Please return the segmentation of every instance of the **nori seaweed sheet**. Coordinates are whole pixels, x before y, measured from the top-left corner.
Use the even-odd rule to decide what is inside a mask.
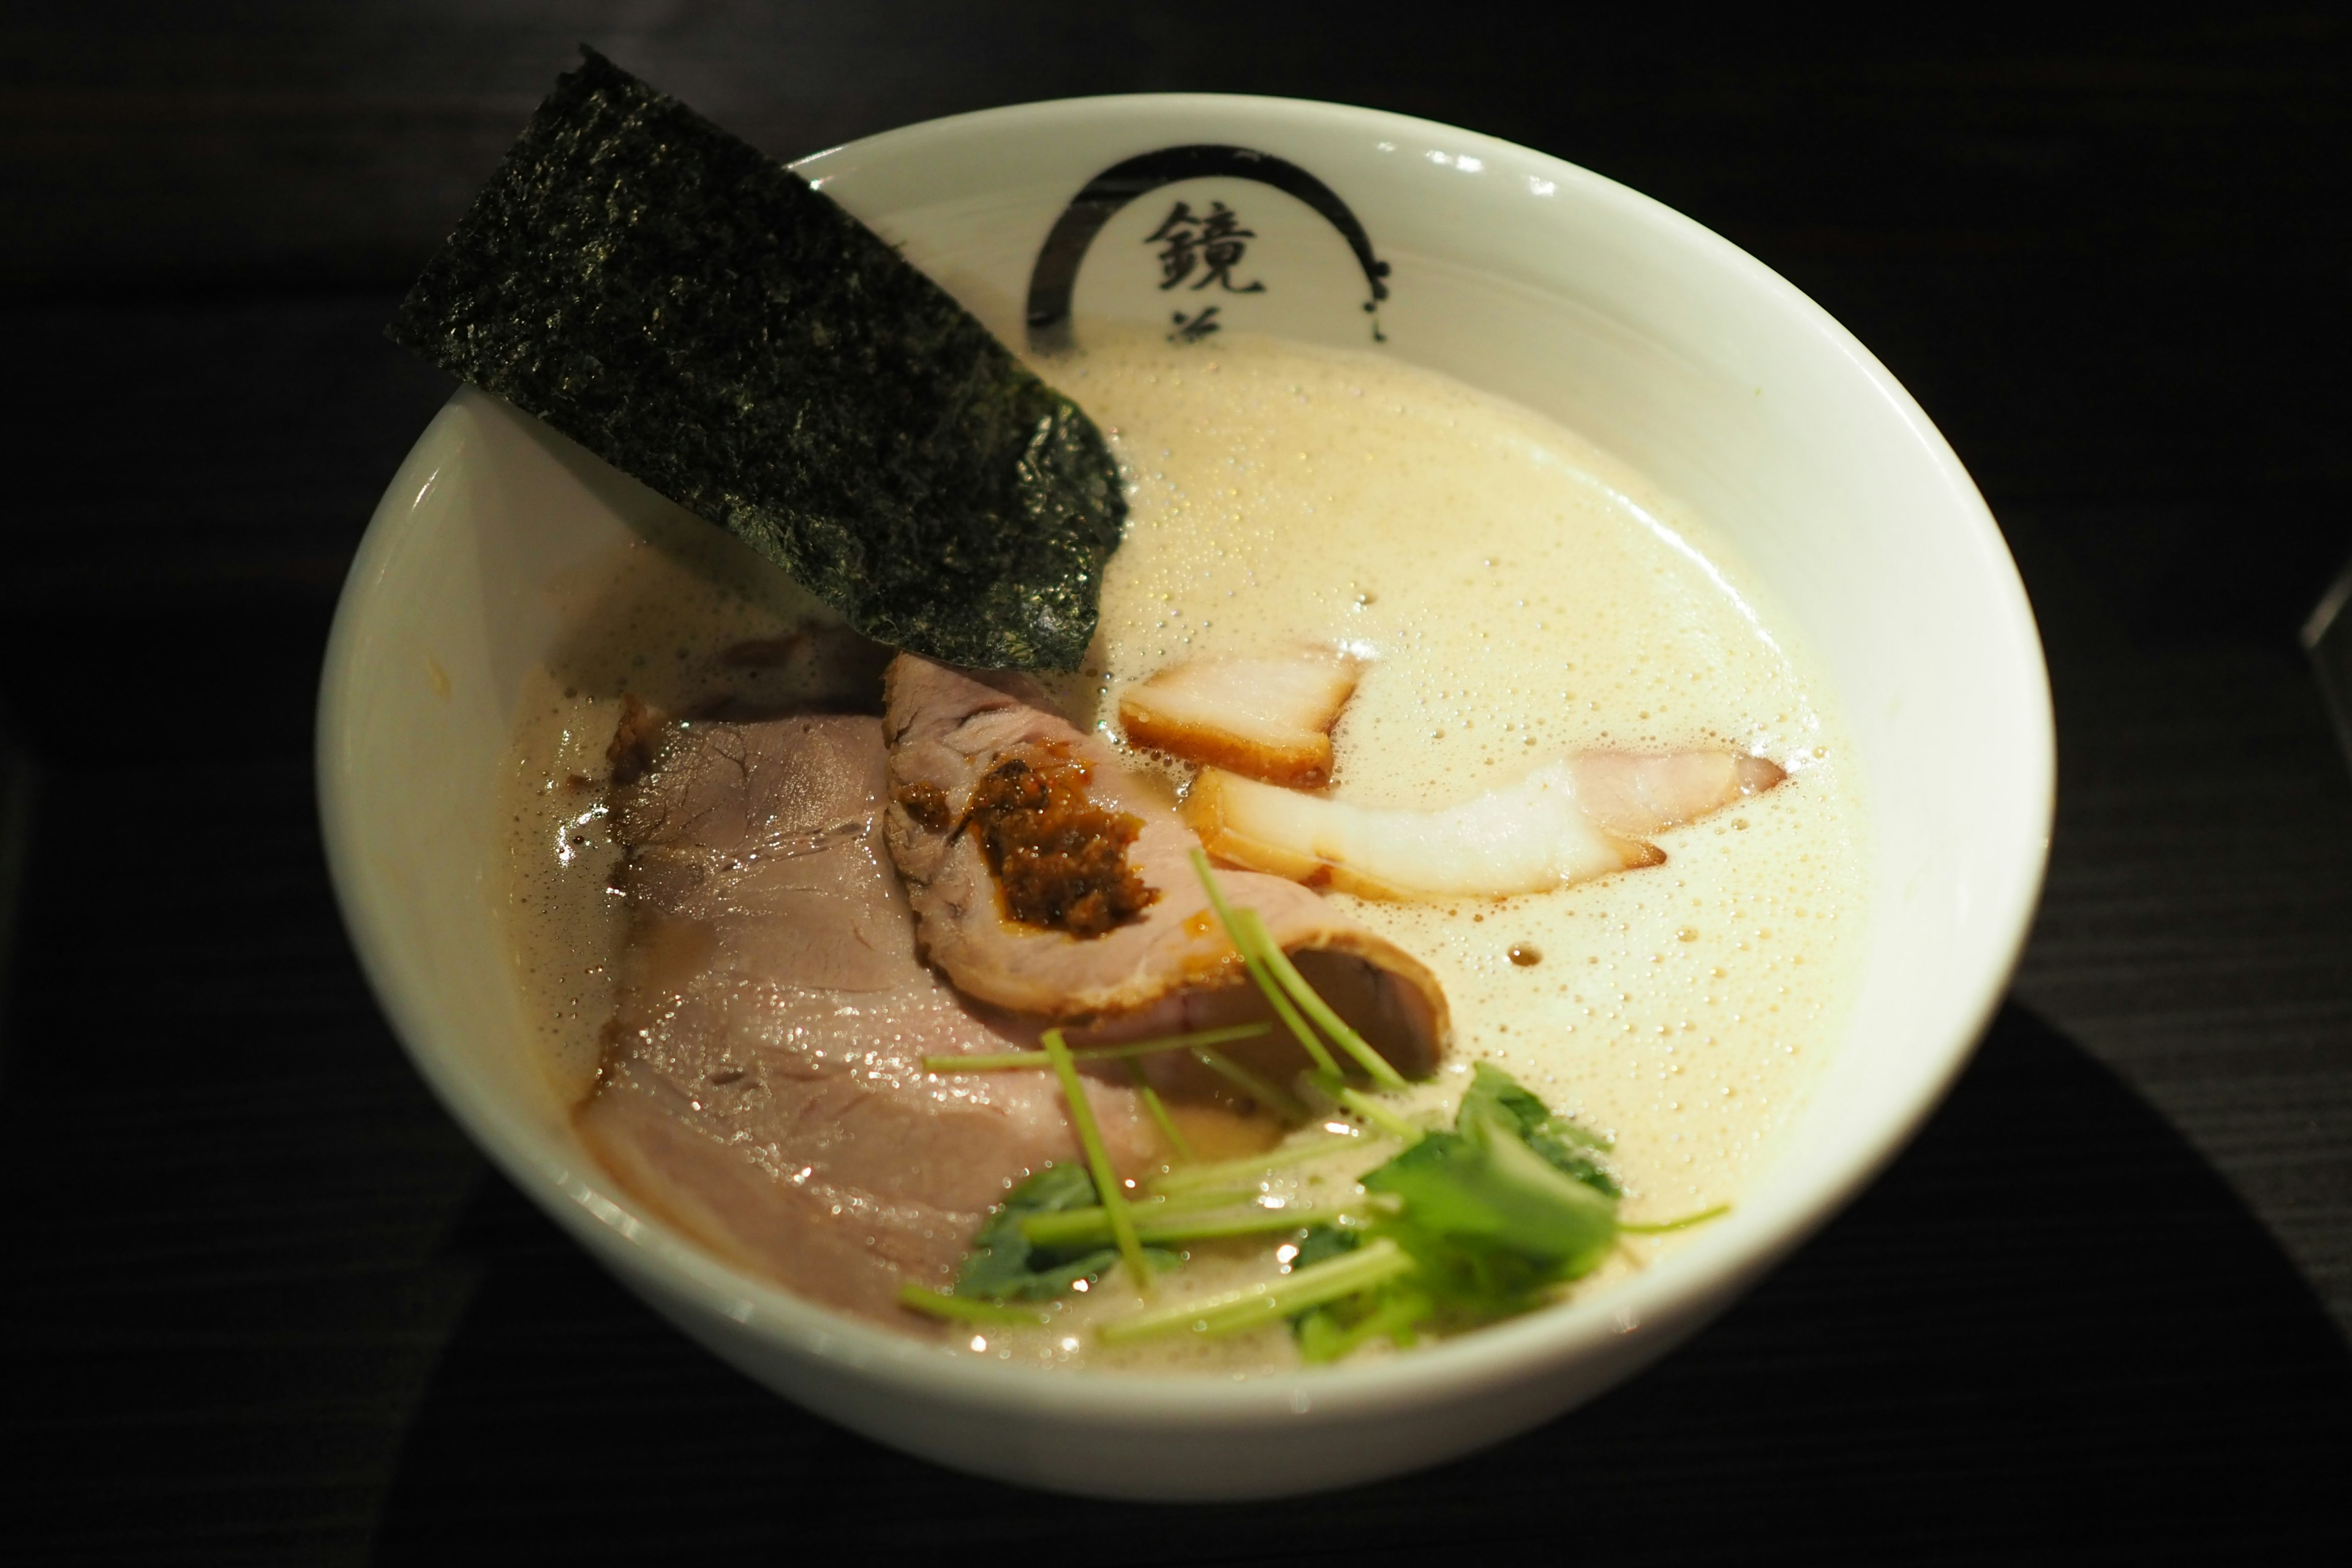
[[[790,171],[588,49],[582,68],[563,76],[386,329],[394,341],[537,416],[646,484],[751,543],[873,638],[950,662],[982,668],[1076,668],[1095,626],[1103,564],[1118,542],[1127,509],[1114,461],[1092,421],[1024,367],[953,299],[845,210]]]

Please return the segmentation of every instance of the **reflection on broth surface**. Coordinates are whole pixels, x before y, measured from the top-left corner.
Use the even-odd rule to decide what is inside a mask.
[[[1788,782],[1654,838],[1665,862],[1535,895],[1411,903],[1326,894],[1337,912],[1428,964],[1451,1001],[1454,1048],[1436,1076],[1397,1104],[1446,1117],[1480,1060],[1504,1068],[1560,1112],[1609,1137],[1628,1221],[1658,1221],[1738,1199],[1835,1042],[1858,967],[1866,881],[1858,787],[1825,689],[1721,544],[1615,461],[1528,411],[1384,360],[1234,335],[1177,347],[1157,335],[1094,330],[1078,353],[1040,366],[1110,434],[1131,488],[1132,518],[1104,585],[1101,626],[1086,673],[1048,682],[1063,711],[1181,790],[1192,770],[1120,736],[1119,697],[1168,667],[1204,655],[1277,657],[1308,644],[1352,654],[1360,674],[1331,734],[1331,795],[1370,806],[1428,808],[1470,800],[1580,752],[1727,749],[1781,763]],[[552,586],[572,631],[553,664],[527,681],[507,795],[509,931],[548,1071],[575,1100],[593,1091],[627,931],[604,781],[624,692],[659,710],[749,719],[799,710],[878,711],[878,659],[810,598],[715,529],[685,519]],[[965,1352],[1057,1365],[1195,1366],[1243,1373],[1296,1363],[1286,1329],[1103,1349],[1088,1331],[1143,1304],[1121,1270],[1059,1310],[1050,1327],[957,1330]],[[1396,1147],[1362,1141],[1267,1175],[1269,1195],[1328,1208]],[[1265,1239],[1195,1245],[1160,1300],[1272,1277],[1282,1263]],[[1641,1264],[1676,1238],[1628,1237],[1580,1292]],[[638,1195],[695,1228],[661,1194]]]

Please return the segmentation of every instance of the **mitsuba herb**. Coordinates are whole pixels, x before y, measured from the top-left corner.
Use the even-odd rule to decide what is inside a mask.
[[[1380,1338],[1407,1347],[1426,1332],[1453,1332],[1532,1310],[1552,1299],[1556,1287],[1591,1273],[1626,1233],[1659,1234],[1702,1223],[1726,1212],[1720,1206],[1658,1224],[1622,1225],[1617,1215],[1621,1186],[1597,1157],[1609,1142],[1560,1116],[1500,1068],[1479,1063],[1450,1131],[1427,1131],[1391,1110],[1371,1119],[1407,1146],[1360,1179],[1371,1203],[1302,1226],[1282,1278],[1146,1310],[1098,1326],[1097,1338],[1112,1346],[1173,1333],[1230,1334],[1287,1319],[1306,1363],[1333,1362]],[[1013,1300],[1045,1300],[1101,1276],[1125,1254],[1139,1284],[1173,1258],[1141,1247],[1133,1204],[1115,1193],[1097,1203],[1109,1168],[1058,1029],[1043,1037],[1097,1178],[1076,1164],[1048,1167],[1015,1188],[979,1231],[950,1297],[911,1291],[908,1304],[940,1316],[956,1316],[959,1301],[1002,1313]],[[1158,1239],[1216,1240],[1282,1227],[1283,1213],[1258,1213],[1245,1201],[1263,1173],[1297,1160],[1276,1154],[1171,1173],[1154,1182],[1144,1223]],[[1359,1112],[1380,1109],[1329,1071],[1301,1075]],[[1240,1182],[1234,1192],[1208,1193],[1205,1212],[1185,1194]],[[1252,952],[1245,924],[1235,933],[1245,955]],[[1058,1247],[1033,1238],[1032,1233],[1076,1244]],[[1314,1158],[1332,1151],[1328,1143],[1306,1146]],[[1107,1230],[1119,1238],[1118,1248],[1099,1244]],[[1202,868],[1213,901],[1218,889]]]
[[[1589,1153],[1601,1141],[1550,1111],[1542,1100],[1499,1069],[1480,1063],[1450,1131],[1431,1132],[1360,1180],[1366,1191],[1393,1199],[1394,1211],[1359,1229],[1323,1227],[1308,1232],[1292,1266],[1301,1269],[1377,1238],[1391,1240],[1413,1259],[1412,1272],[1299,1314],[1292,1320],[1303,1358],[1312,1362],[1334,1360],[1381,1336],[1406,1345],[1424,1330],[1462,1328],[1514,1315],[1543,1303],[1552,1287],[1589,1273],[1604,1259],[1619,1236],[1617,1183]]]
[[[1576,1278],[1598,1264],[1616,1237],[1615,1200],[1560,1173],[1514,1133],[1490,1125],[1471,1133],[1433,1133],[1362,1179],[1367,1190],[1402,1199],[1402,1216],[1392,1226],[1402,1244],[1427,1262],[1444,1255],[1450,1272],[1463,1273],[1481,1294],[1525,1276],[1528,1284]]]
[[[1401,1347],[1412,1343],[1422,1327],[1436,1316],[1436,1302],[1410,1278],[1392,1280],[1295,1315],[1291,1321],[1303,1361],[1312,1363],[1339,1360],[1376,1338],[1386,1337]],[[1309,1230],[1300,1243],[1291,1268],[1301,1270],[1359,1249],[1366,1238],[1364,1231],[1323,1226]]]
[[[1496,1118],[1509,1126],[1540,1156],[1567,1175],[1613,1199],[1622,1194],[1618,1182],[1594,1157],[1594,1152],[1609,1149],[1608,1141],[1549,1110],[1542,1100],[1501,1070],[1483,1061],[1475,1066],[1473,1081],[1457,1113],[1457,1122]]]
[[[968,667],[1076,669],[1095,627],[1103,565],[1121,537],[1126,502],[1108,445],[1082,411],[1028,371],[952,298],[841,207],[786,167],[587,50],[526,126],[497,174],[398,309],[387,334],[428,360],[526,410],[635,479],[748,542],[877,641]]]
[[[1119,1258],[1117,1247],[1107,1246],[1065,1248],[1033,1245],[1023,1234],[1022,1222],[1034,1216],[1098,1206],[1098,1197],[1094,1180],[1083,1165],[1073,1163],[1046,1166],[1012,1189],[977,1232],[952,1290],[955,1296],[983,1300],[1047,1300],[1068,1292],[1079,1280],[1097,1281]],[[1147,1247],[1145,1257],[1163,1269],[1178,1261],[1172,1253]]]

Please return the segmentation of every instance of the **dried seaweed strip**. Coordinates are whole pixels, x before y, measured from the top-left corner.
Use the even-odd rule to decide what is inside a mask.
[[[404,301],[387,331],[395,342],[533,414],[635,478],[752,544],[876,639],[953,663],[989,668],[1076,668],[1095,626],[1102,566],[1118,541],[1126,508],[1111,455],[1083,410],[1043,384],[943,290],[847,213],[790,171],[589,50],[582,68],[562,77],[493,179]]]

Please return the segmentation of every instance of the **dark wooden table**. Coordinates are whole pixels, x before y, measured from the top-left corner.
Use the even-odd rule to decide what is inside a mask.
[[[1512,1562],[2352,1560],[2352,785],[2292,633],[2352,543],[2347,256],[2352,256],[2351,33],[2338,12],[2246,4],[2182,20],[1913,21],[1833,31],[1768,7],[1732,26],[1654,8],[948,5],[787,6],[26,4],[0,16],[0,327],[15,385],[0,525],[0,1184],[9,1213],[0,1280],[0,1550],[16,1561],[446,1560],[730,1554],[824,1561],[1034,1552],[1138,1563]],[[1204,88],[1363,101],[1496,132],[1622,178],[1726,233],[1820,300],[1886,360],[1952,437],[2007,529],[2042,619],[2059,707],[2063,784],[2049,894],[2011,1003],[1946,1110],[1880,1186],[1717,1328],[1645,1378],[1529,1437],[1440,1472],[1331,1498],[1236,1509],[1129,1509],[1021,1494],[898,1458],[773,1401],[655,1321],[485,1168],[410,1073],[356,973],[322,878],[307,751],[317,658],[342,570],[380,487],[447,388],[379,339],[391,303],[582,37],[782,155],[947,111],[1075,92]]]

